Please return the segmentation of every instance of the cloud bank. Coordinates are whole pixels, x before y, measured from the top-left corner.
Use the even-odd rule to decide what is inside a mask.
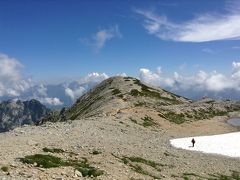
[[[24,91],[31,87],[31,80],[29,79],[23,79],[21,73],[23,66],[17,59],[11,58],[8,55],[0,53],[0,96],[5,96],[3,95],[12,96],[17,96],[20,94]]]
[[[66,85],[65,86],[65,94],[70,97],[73,102],[78,98],[88,91],[89,90],[104,80],[108,78],[108,75],[104,74],[106,73],[99,74],[101,73],[91,73],[84,77],[80,78],[78,81],[70,83]]]
[[[144,27],[148,33],[154,35],[159,38],[163,40],[167,40],[183,42],[204,42],[222,40],[240,40],[240,3],[235,3],[228,6],[226,13],[218,14],[216,13],[214,14],[210,12],[205,14],[202,14],[190,20],[180,23],[175,23],[171,21],[165,16],[161,16],[152,11],[135,9],[134,12],[144,17]]]
[[[76,81],[60,83],[55,85],[38,83],[29,78],[24,77],[22,74],[23,66],[19,61],[4,54],[0,54],[0,100],[17,99],[25,100],[34,98],[38,100],[49,107],[55,107],[70,106],[80,97],[85,93],[109,77],[106,73],[99,73],[95,72],[79,78]],[[149,84],[169,90],[183,96],[194,99],[198,99],[204,96],[220,99],[240,99],[240,61],[232,62],[232,70],[229,76],[216,71],[208,72],[201,70],[192,75],[183,75],[178,72],[174,72],[172,76],[165,76],[160,67],[153,71],[146,68],[140,68],[138,78],[142,81]],[[127,76],[126,72],[116,75],[120,76]]]
[[[53,107],[55,106],[59,107],[72,104],[81,96],[89,90],[101,82],[109,77],[106,73],[91,73],[83,77],[82,77],[75,81],[62,83],[56,85],[46,84],[42,84],[34,81],[30,78],[24,77],[22,73],[24,67],[18,59],[12,58],[5,54],[0,53],[0,100],[17,99],[25,100],[32,99],[36,99],[49,107]]]
[[[188,97],[192,97],[198,95],[203,96],[208,94],[212,96],[215,94],[216,96],[222,93],[230,92],[234,92],[239,93],[240,91],[240,62],[232,62],[232,71],[230,76],[224,75],[226,74],[219,73],[215,71],[208,73],[202,70],[193,75],[189,76],[185,76],[181,75],[175,71],[172,77],[165,77],[159,68],[154,72],[148,69],[144,68],[139,70],[139,76],[140,80],[146,83],[168,89],[172,91],[177,92],[184,95]],[[229,94],[229,98],[232,96]],[[240,98],[238,95],[238,99]]]
[[[1,53],[0,54],[0,99],[6,100],[5,99],[19,98],[24,100],[33,98],[38,100],[44,104],[47,105],[51,105],[55,106],[64,104],[56,97],[48,97],[47,92],[46,94],[47,88],[43,85],[37,85],[29,78],[27,78],[22,75],[22,71],[24,67],[20,62],[20,61],[5,54]]]

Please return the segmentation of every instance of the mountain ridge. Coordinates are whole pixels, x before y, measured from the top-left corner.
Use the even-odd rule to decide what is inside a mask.
[[[43,105],[38,101],[34,99],[32,99],[27,101],[15,100],[2,101],[0,104],[0,132],[11,130],[15,128],[26,124],[31,125],[33,125],[37,123],[44,116],[46,115],[51,111]]]
[[[58,113],[53,113],[49,116],[44,118],[41,123],[48,121],[60,121],[73,120],[85,118],[89,118],[93,116],[115,116],[123,111],[133,111],[139,109],[145,110],[147,115],[147,110],[152,111],[158,116],[158,119],[165,120],[179,124],[199,120],[212,118],[216,116],[227,116],[231,112],[240,110],[240,103],[233,101],[216,101],[212,99],[203,99],[199,101],[193,101],[160,88],[154,87],[144,83],[137,79],[136,78],[116,76],[117,77],[112,77],[105,80],[94,88],[80,97],[72,107],[63,109]]]

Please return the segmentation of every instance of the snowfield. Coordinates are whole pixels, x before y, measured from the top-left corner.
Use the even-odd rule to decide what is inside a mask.
[[[240,157],[240,132],[233,132],[235,133],[230,133],[217,135],[207,136],[191,137],[175,139],[170,140],[171,145],[177,148],[179,148],[194,151],[199,151],[205,153],[212,153],[226,156],[235,157]],[[192,147],[192,143],[191,142],[192,138],[194,138],[196,142],[194,147]]]

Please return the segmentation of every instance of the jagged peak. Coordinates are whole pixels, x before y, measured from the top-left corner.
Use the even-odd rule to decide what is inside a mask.
[[[51,111],[47,108],[37,100],[33,99],[25,101],[22,101],[18,99],[12,99],[14,100],[9,100],[0,102],[0,132],[7,131],[15,128],[16,127],[26,124],[36,124],[40,119],[46,115]]]

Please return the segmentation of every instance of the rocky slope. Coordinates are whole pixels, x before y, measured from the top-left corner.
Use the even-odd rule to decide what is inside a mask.
[[[151,180],[155,179],[178,180],[200,180],[210,179],[214,180],[223,179],[230,180],[234,177],[239,177],[239,168],[240,170],[239,158],[231,158],[209,154],[205,154],[173,148],[168,141],[173,138],[188,136],[216,134],[236,131],[236,128],[230,126],[225,122],[223,117],[217,117],[210,120],[198,121],[181,125],[174,124],[167,121],[161,121],[161,126],[144,126],[140,123],[141,119],[148,111],[135,110],[137,111],[126,113],[121,113],[116,116],[94,117],[73,121],[51,123],[47,123],[40,126],[30,126],[17,128],[12,131],[5,133],[0,133],[0,145],[1,149],[0,158],[0,179],[25,179],[42,180],[49,179],[64,180],[77,179],[128,180]],[[138,123],[130,120],[129,116],[133,117]],[[96,171],[101,172],[95,179]],[[151,116],[156,121],[158,121],[157,117]],[[72,166],[73,161],[77,166]],[[65,162],[70,162],[70,164],[65,164]],[[61,161],[55,161],[56,158]]]
[[[160,119],[167,120],[173,123],[181,124],[181,123],[212,118],[216,116],[227,116],[231,112],[240,110],[240,102],[226,101],[217,101],[210,99],[205,99],[195,102],[162,89],[150,86],[141,82],[137,79],[129,77],[113,77],[104,81],[96,87],[78,99],[74,105],[68,109],[64,109],[59,113],[54,113],[43,119],[42,122],[51,121],[53,122],[58,121],[72,120],[91,117],[115,116],[122,112],[126,112],[135,111],[136,109],[146,111],[146,117],[152,114]]]
[[[26,124],[36,124],[40,119],[48,114],[50,110],[48,109],[38,101],[33,99],[28,101],[12,100],[8,101],[4,101],[0,103],[0,132],[7,131],[23,125]]]

